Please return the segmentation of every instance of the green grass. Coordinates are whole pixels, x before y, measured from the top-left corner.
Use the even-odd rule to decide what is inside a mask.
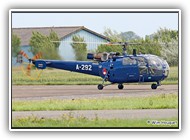
[[[178,98],[177,94],[162,94],[160,95],[156,95],[149,97],[114,97],[110,98],[94,99],[82,99],[68,100],[70,99],[62,100],[53,99],[38,101],[12,101],[12,111],[30,111],[51,110],[101,110],[122,109],[155,109],[174,108],[178,108]]]
[[[178,123],[177,118],[161,119],[156,120],[148,119],[149,118],[145,119],[102,119],[97,117],[94,119],[88,119],[84,117],[75,118],[71,116],[62,116],[61,118],[57,119],[52,119],[38,118],[34,116],[29,117],[17,119],[13,119],[12,122],[12,127],[84,127],[102,127],[100,128],[109,127],[152,127],[178,127]],[[154,123],[157,121],[162,122],[174,122],[174,124],[172,125],[167,125],[161,124],[163,125],[158,125],[158,123]]]
[[[101,83],[102,79],[99,77],[89,75],[78,73],[61,70],[52,70],[48,69],[43,71],[39,79],[40,80],[32,80],[30,79],[22,73],[22,71],[17,70],[13,70],[12,73],[12,84],[15,85],[94,85],[100,83]]]
[[[178,84],[178,67],[171,67],[169,72],[169,76],[161,83],[163,84]]]
[[[43,71],[39,79],[40,80],[32,80],[25,76],[19,68],[13,68],[12,73],[12,84],[15,85],[96,85],[101,83],[102,82],[102,78],[95,76],[88,75],[79,73],[72,72],[61,70],[51,69],[47,69]],[[171,67],[169,77],[161,83],[164,84],[178,84],[178,67]],[[32,76],[37,77],[37,74],[35,70],[32,70]]]

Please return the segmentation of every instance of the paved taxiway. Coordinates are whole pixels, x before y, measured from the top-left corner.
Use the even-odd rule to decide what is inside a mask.
[[[170,118],[175,117],[175,119],[178,115],[178,110],[176,109],[144,109],[142,110],[88,110],[62,111],[20,111],[12,112],[13,119],[14,118],[18,118],[22,117],[35,116],[39,118],[58,118],[66,116],[79,117],[84,117],[90,119],[95,119],[96,117],[106,119],[116,119],[114,118],[121,119],[139,119],[143,118],[156,119]]]
[[[38,85],[40,86],[34,85],[36,86],[12,86],[12,95],[11,95],[13,100],[40,100],[52,98],[65,99],[87,98],[92,98],[113,97],[132,97],[151,96],[157,94],[163,94],[178,93],[178,85],[163,85],[159,87],[155,90],[151,90],[150,85],[125,85],[124,89],[123,90],[119,90],[116,85],[111,85],[106,87],[105,86],[103,90],[98,90],[96,85],[60,85],[50,86]]]
[[[32,86],[12,86],[12,92],[11,96],[13,101],[16,100],[34,100],[57,99],[66,99],[89,98],[94,98],[117,97],[140,97],[156,95],[163,94],[168,94],[172,93],[177,94],[178,92],[178,85],[163,85],[156,90],[152,90],[149,85],[125,85],[124,89],[122,90],[117,89],[117,85],[106,86],[103,90],[98,90],[96,85],[54,85],[48,86],[42,85],[36,86],[30,85]],[[82,116],[89,118],[93,118],[95,117],[111,119],[112,118],[120,118],[124,119],[131,118],[149,118],[154,119],[165,118],[178,117],[178,109],[144,109],[142,110],[94,110],[78,111],[80,110],[74,111],[13,111],[12,114],[13,119],[15,118],[28,116],[33,115],[37,116],[41,118],[56,118],[65,115],[71,114],[75,117]]]

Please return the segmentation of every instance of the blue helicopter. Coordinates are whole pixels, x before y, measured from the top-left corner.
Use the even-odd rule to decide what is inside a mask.
[[[27,54],[22,51],[21,50],[20,54],[28,59],[29,63],[27,67],[28,71],[27,75],[30,75],[29,72],[31,68],[31,64],[34,64],[36,68],[42,70],[47,68],[47,67],[65,70],[75,72],[87,74],[96,76],[100,76],[103,79],[101,84],[96,87],[101,90],[106,86],[113,84],[118,84],[118,89],[124,89],[123,83],[135,83],[152,82],[156,82],[151,85],[151,89],[157,89],[158,86],[161,86],[161,81],[168,77],[169,71],[169,66],[167,62],[161,58],[155,55],[147,54],[137,54],[135,49],[133,49],[133,54],[128,56],[127,51],[127,47],[129,42],[119,43],[112,43],[112,45],[119,45],[123,46],[123,55],[121,55],[117,52],[113,52],[109,53],[106,52],[102,53],[88,53],[86,58],[95,61],[74,61],[52,60],[47,60],[37,59],[41,56],[38,54],[31,59],[28,58]],[[111,84],[104,84],[107,80]]]

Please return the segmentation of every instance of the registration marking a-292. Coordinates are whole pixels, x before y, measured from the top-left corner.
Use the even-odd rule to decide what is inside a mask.
[[[76,70],[81,70],[88,71],[92,71],[92,65],[81,64],[83,65],[76,64]]]

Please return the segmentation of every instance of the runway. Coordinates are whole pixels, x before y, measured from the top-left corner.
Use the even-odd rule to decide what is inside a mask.
[[[163,85],[159,87],[155,90],[151,90],[150,85],[125,85],[124,89],[123,90],[119,90],[116,85],[111,85],[106,87],[105,86],[103,90],[98,90],[96,85],[54,85],[56,86],[50,85],[52,86],[46,85],[37,85],[33,86],[12,86],[12,92],[11,97],[12,95],[12,100],[39,100],[56,98],[57,99],[67,99],[88,98],[93,98],[114,97],[138,97],[151,96],[157,94],[161,94],[178,93],[178,85]]]
[[[143,97],[156,95],[163,94],[178,94],[178,85],[163,85],[159,87],[155,90],[151,90],[150,85],[125,85],[124,90],[119,90],[116,85],[111,85],[106,87],[102,90],[98,90],[96,85],[49,85],[32,85],[30,86],[12,86],[12,92],[11,96],[13,101],[20,100],[35,100],[58,99],[66,99],[89,98],[95,98],[120,97]],[[155,119],[170,118],[175,117],[173,118],[178,118],[178,109],[145,109],[141,110],[90,110],[58,111],[12,111],[12,118],[15,118],[31,116],[36,116],[42,118],[58,118],[64,115],[72,114],[75,117],[83,116],[90,119],[97,117],[101,118],[112,119],[132,119],[148,118]]]

